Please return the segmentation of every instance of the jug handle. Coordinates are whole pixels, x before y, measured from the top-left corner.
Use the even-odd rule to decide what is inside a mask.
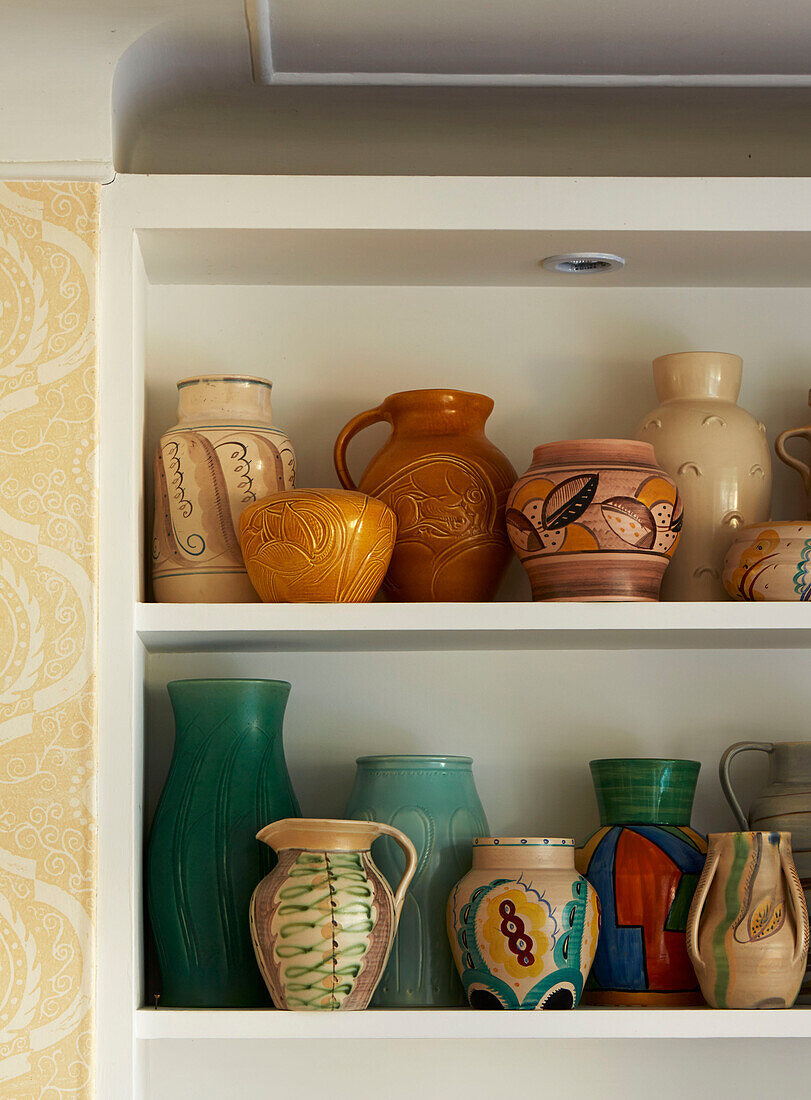
[[[774,747],[773,743],[741,741],[732,745],[723,753],[719,765],[719,776],[722,789],[740,827],[744,832],[749,829],[748,821],[732,789],[729,774],[729,767],[733,758],[740,752],[749,750],[760,751],[767,753],[772,753]]]
[[[809,948],[809,916],[801,884],[793,861],[790,857],[785,845],[781,844],[781,864],[788,883],[790,897],[795,919],[796,933],[796,942],[794,955],[792,961],[794,965],[807,956]]]
[[[775,441],[775,450],[779,458],[786,464],[800,473],[806,492],[811,492],[811,470],[807,463],[789,453],[786,448],[787,441],[796,436],[808,439],[809,428],[805,427],[783,431],[777,437]]]
[[[406,860],[405,868],[399,884],[394,894],[394,932],[398,926],[402,908],[407,890],[414,876],[417,867],[418,859],[415,847],[407,835],[392,826],[378,822],[370,822],[380,836],[389,836],[397,843],[404,853]]]
[[[359,432],[375,423],[388,420],[388,416],[381,406],[362,412],[350,420],[339,433],[334,448],[334,464],[341,485],[346,489],[357,491],[357,486],[349,473],[346,458],[346,452],[350,441]]]
[[[692,900],[688,916],[686,932],[687,940],[687,951],[697,975],[706,973],[706,964],[700,956],[698,931],[703,910],[720,858],[716,851],[712,856],[708,855]]]

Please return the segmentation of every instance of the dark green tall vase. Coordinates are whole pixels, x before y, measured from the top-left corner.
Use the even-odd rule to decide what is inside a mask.
[[[272,680],[203,679],[175,681],[167,684],[176,725],[175,748],[167,780],[154,817],[149,846],[147,879],[149,911],[162,975],[161,1005],[176,1007],[256,1007],[269,1005],[267,991],[256,963],[249,930],[249,904],[252,891],[277,861],[272,850],[254,838],[259,829],[275,819],[301,815],[285,763],[281,729],[290,683]]]

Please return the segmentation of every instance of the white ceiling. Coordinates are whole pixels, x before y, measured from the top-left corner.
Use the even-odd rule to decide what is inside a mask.
[[[553,0],[249,0],[266,19],[275,83],[410,83],[465,82],[514,83],[657,79],[663,74],[671,81],[754,83],[785,82],[811,84],[811,0]],[[203,145],[210,126],[212,160],[219,158],[236,112],[260,126],[273,105],[252,82],[248,32],[241,0],[0,0],[0,175],[110,175],[114,129],[121,130],[126,148],[144,120],[176,119],[176,128],[185,125],[176,111],[193,100],[200,104],[192,128],[195,142]],[[331,120],[341,102],[325,88],[319,112]],[[284,108],[294,139],[297,105]],[[393,140],[402,123],[394,116],[387,127]],[[521,134],[520,109],[512,122],[517,141]]]
[[[438,74],[519,77],[649,76],[664,74],[676,76],[796,76],[811,73],[811,2],[805,0],[509,0],[248,0],[248,7],[269,18],[274,72],[277,80],[296,73],[300,79],[317,74],[416,74],[430,79]]]

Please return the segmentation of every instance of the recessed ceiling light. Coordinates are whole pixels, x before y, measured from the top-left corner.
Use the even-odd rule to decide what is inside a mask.
[[[575,252],[550,256],[541,261],[543,267],[550,271],[567,274],[581,274],[602,273],[619,270],[625,266],[626,260],[618,255],[596,252]]]

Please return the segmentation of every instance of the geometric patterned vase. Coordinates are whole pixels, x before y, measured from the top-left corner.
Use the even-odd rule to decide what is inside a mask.
[[[678,1006],[702,1003],[702,998],[686,946],[687,915],[705,860],[707,845],[705,838],[688,826],[700,763],[678,760],[623,759],[594,761],[590,765],[598,800],[602,825],[577,853],[577,867],[596,890],[601,902],[602,923],[597,952],[584,1000],[590,1004]]]

